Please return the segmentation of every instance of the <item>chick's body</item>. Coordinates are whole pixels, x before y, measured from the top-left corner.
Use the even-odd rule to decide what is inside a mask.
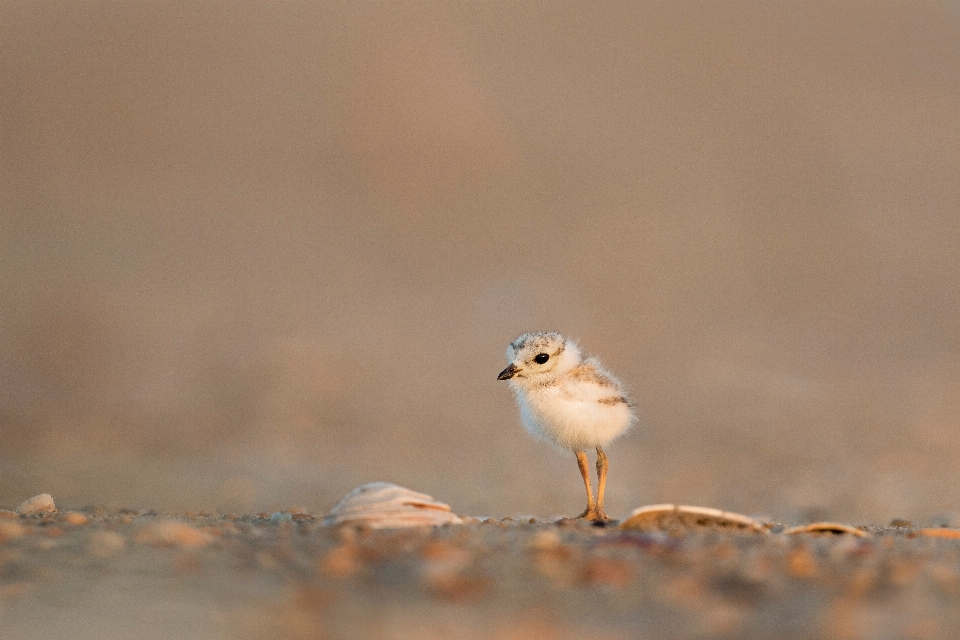
[[[525,383],[523,379],[512,379],[511,384],[515,392],[524,428],[533,436],[550,441],[563,448],[575,451],[601,446],[605,446],[628,430],[634,418],[618,381],[591,358],[581,363],[555,380],[542,383]]]

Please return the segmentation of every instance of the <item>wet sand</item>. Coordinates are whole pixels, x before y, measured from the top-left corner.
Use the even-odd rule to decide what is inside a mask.
[[[250,516],[192,514],[174,517],[143,511],[90,509],[31,518],[5,512],[0,519],[0,629],[4,638],[426,638],[950,638],[960,623],[960,530],[864,527],[869,536],[785,534],[778,524],[766,535],[704,529],[682,533],[625,531],[571,520],[502,519],[429,529],[379,530],[323,526],[318,516],[297,513],[286,523],[265,514]]]

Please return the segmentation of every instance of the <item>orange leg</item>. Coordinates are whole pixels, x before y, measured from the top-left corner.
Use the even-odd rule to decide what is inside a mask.
[[[587,509],[578,517],[594,520],[597,514],[589,473],[589,468],[587,456],[583,451],[576,451],[575,453],[577,458],[578,464],[584,483],[587,495]]]
[[[597,463],[596,463],[598,478],[598,494],[596,508],[596,520],[601,521],[606,521],[610,520],[604,509],[604,497],[608,464],[607,456],[600,446],[596,446],[597,456]]]

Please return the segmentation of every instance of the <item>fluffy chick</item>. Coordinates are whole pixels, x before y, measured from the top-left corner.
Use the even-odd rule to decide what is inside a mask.
[[[498,380],[509,380],[516,397],[524,427],[533,436],[574,452],[584,482],[587,495],[587,508],[579,517],[595,521],[609,521],[604,509],[604,496],[608,463],[603,447],[627,431],[635,421],[635,415],[620,382],[594,358],[583,358],[576,343],[555,332],[523,333],[507,347],[508,367],[498,375]],[[594,502],[585,448],[594,447],[597,453],[598,495]]]

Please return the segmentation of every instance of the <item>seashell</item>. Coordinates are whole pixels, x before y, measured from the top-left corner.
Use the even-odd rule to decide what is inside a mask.
[[[392,483],[374,482],[357,487],[344,496],[327,514],[323,520],[324,525],[336,525],[346,523],[362,524],[371,528],[398,528],[428,526],[440,526],[450,524],[463,524],[462,518],[451,512],[450,506],[437,501],[429,495],[419,493]]]
[[[837,535],[848,534],[860,537],[870,537],[869,533],[863,530],[851,526],[838,523],[824,522],[818,522],[805,525],[798,526],[787,529],[783,533],[789,535],[805,533],[818,534],[828,534]]]
[[[57,510],[52,497],[50,494],[45,493],[33,497],[25,501],[18,506],[16,512],[22,515],[40,515],[52,513],[56,513]]]
[[[658,504],[635,509],[620,526],[621,529],[636,529],[645,531],[666,530],[677,532],[687,529],[710,528],[768,534],[769,530],[760,522],[747,516],[712,508],[670,504]]]

